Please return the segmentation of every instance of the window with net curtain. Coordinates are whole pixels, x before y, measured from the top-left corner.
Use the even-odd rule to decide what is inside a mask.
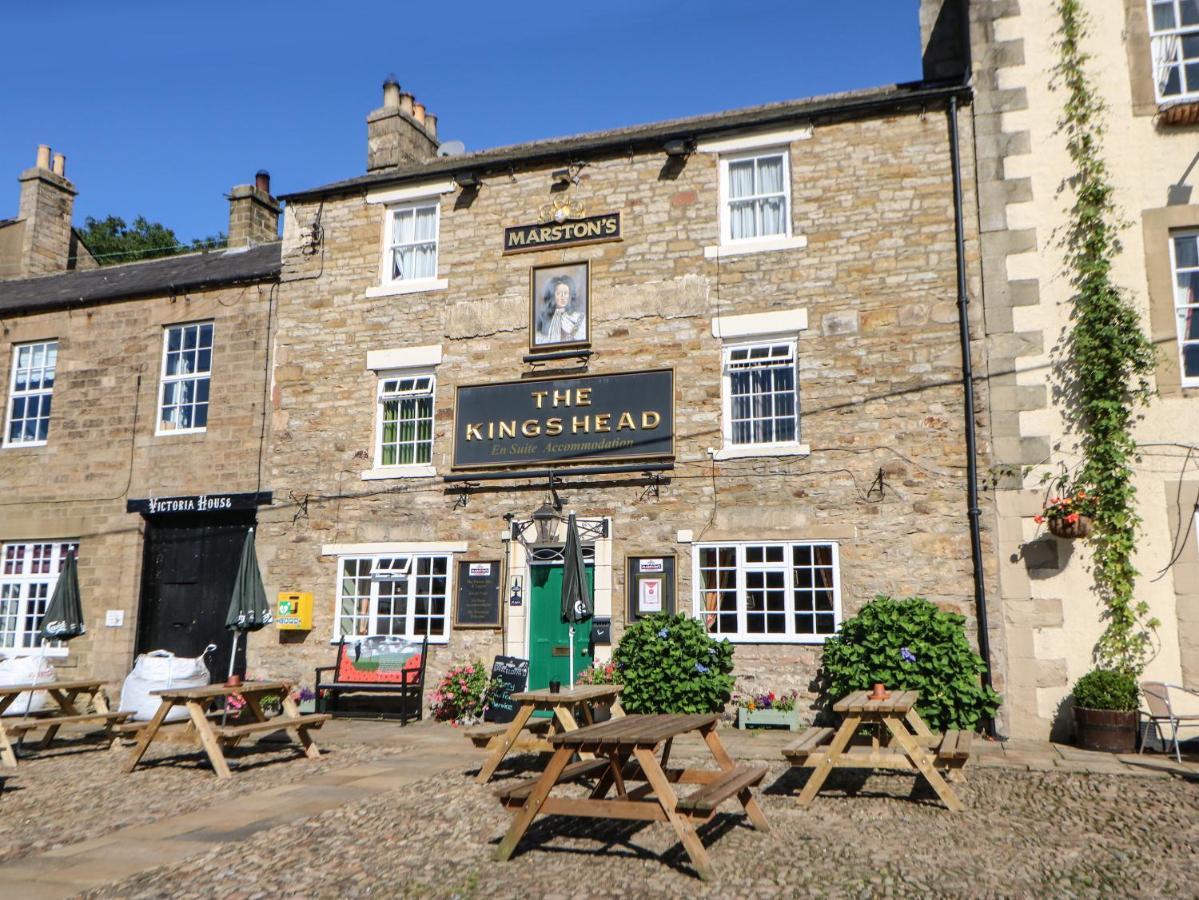
[[[213,322],[203,322],[167,327],[164,336],[164,349],[158,432],[204,430],[207,424],[213,352]]]
[[[385,377],[380,380],[380,421],[377,466],[427,465],[431,463],[433,436],[433,407],[435,379],[431,373],[398,377]]]
[[[1149,0],[1152,64],[1157,97],[1161,101],[1180,99],[1199,99],[1199,0]]]
[[[1199,231],[1173,235],[1171,247],[1175,280],[1175,304],[1182,382],[1184,386],[1199,386]]]
[[[786,236],[788,232],[788,209],[787,166],[783,151],[727,160],[725,195],[727,207],[727,240],[734,241],[775,236]]]
[[[725,347],[725,389],[727,396],[728,421],[726,429],[728,443],[735,446],[790,444],[798,441],[798,408],[796,386],[795,342],[775,343]]]
[[[390,280],[395,281],[410,281],[436,278],[439,217],[439,205],[435,200],[391,208],[390,247]]]
[[[8,429],[4,439],[7,445],[42,444],[47,442],[57,357],[58,342],[55,340],[13,345],[13,369],[10,387],[10,400],[8,410]]]

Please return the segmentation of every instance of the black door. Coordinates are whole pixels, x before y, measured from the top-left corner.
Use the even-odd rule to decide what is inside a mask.
[[[210,643],[217,646],[206,659],[213,681],[223,681],[228,672],[233,635],[224,625],[246,532],[255,522],[253,513],[147,516],[137,647],[137,653],[163,649],[185,657],[199,657]],[[244,640],[239,643],[236,672],[245,674]]]

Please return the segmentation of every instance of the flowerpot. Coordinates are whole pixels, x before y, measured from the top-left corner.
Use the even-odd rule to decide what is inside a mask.
[[[1129,753],[1135,751],[1138,716],[1137,711],[1098,710],[1074,706],[1075,742],[1080,748],[1113,753]]]
[[[751,727],[780,727],[787,728],[792,731],[799,731],[799,710],[780,710],[770,709],[750,710],[744,707],[738,707],[737,727],[742,730]]]
[[[1047,525],[1050,532],[1057,537],[1069,539],[1085,538],[1090,535],[1093,529],[1093,521],[1091,517],[1080,514],[1076,522],[1069,522],[1064,518],[1051,518],[1047,520]]]

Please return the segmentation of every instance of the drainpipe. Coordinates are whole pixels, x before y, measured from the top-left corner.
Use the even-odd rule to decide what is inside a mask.
[[[979,652],[984,662],[983,687],[992,688],[992,671],[980,526],[980,511],[977,482],[977,442],[974,397],[974,380],[970,347],[962,185],[960,160],[957,95],[950,96],[948,108],[954,203],[958,306],[965,416],[965,431],[967,462],[967,499]],[[996,737],[995,721],[989,717],[985,723],[986,733],[992,738]]]

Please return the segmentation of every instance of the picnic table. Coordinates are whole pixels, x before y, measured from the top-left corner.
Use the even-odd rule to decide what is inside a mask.
[[[501,789],[500,802],[516,816],[495,854],[500,862],[509,859],[537,815],[550,815],[669,822],[700,877],[707,881],[715,872],[695,826],[711,820],[720,804],[736,796],[756,829],[767,832],[770,828],[750,789],[760,783],[767,771],[767,766],[739,766],[729,757],[716,732],[719,714],[676,714],[668,715],[630,715],[550,737],[555,752],[543,773]],[[719,768],[713,769],[668,767],[673,739],[690,732],[700,733]],[[587,797],[550,796],[554,788],[589,777],[597,779]],[[682,784],[698,785],[691,793],[680,797],[674,786]],[[576,753],[593,753],[594,758],[570,762]],[[615,797],[607,796],[615,788]]]
[[[224,748],[236,745],[242,738],[252,734],[286,730],[291,737],[300,744],[308,758],[317,759],[321,756],[308,731],[323,725],[331,716],[327,714],[301,714],[290,694],[292,684],[284,681],[245,682],[237,687],[221,684],[154,691],[154,695],[161,698],[161,703],[153,718],[136,732],[136,744],[125,766],[125,772],[132,772],[141,760],[172,708],[183,705],[189,713],[191,728],[187,731],[207,755],[218,778],[230,778],[231,773],[224,755]],[[232,695],[240,696],[255,720],[249,723],[221,724],[209,711],[217,700]],[[261,707],[262,698],[268,695],[281,696],[282,714],[268,719]]]
[[[799,805],[807,808],[820,790],[833,768],[885,769],[915,771],[923,777],[949,810],[959,811],[964,807],[955,792],[937,770],[941,769],[962,781],[961,769],[968,760],[972,733],[953,729],[942,734],[933,734],[917,713],[918,691],[896,691],[885,699],[872,700],[866,690],[851,693],[834,705],[834,711],[844,715],[839,728],[810,728],[797,740],[782,750],[792,764],[813,770],[799,798]],[[863,736],[863,726],[873,726],[868,736]]]
[[[592,706],[606,707],[616,718],[623,714],[619,706],[618,694],[623,690],[623,685],[579,685],[554,693],[546,689],[513,693],[510,697],[521,705],[512,721],[506,724],[484,725],[467,731],[465,735],[478,746],[485,746],[489,752],[476,778],[477,783],[487,783],[508,753],[537,752],[553,752],[555,748],[548,739],[554,735],[574,731],[580,727],[579,721],[588,726],[594,724]],[[537,711],[551,712],[550,718],[534,719],[532,715]]]
[[[102,689],[104,681],[96,679],[75,679],[17,685],[0,686],[0,764],[12,768],[16,767],[17,759],[12,740],[22,738],[28,731],[45,728],[45,733],[38,747],[43,750],[53,740],[61,726],[69,724],[103,723],[106,733],[110,734],[113,725],[126,719],[130,714],[110,711]],[[53,708],[33,711],[23,716],[5,716],[4,712],[14,703],[20,693],[45,691],[55,703]],[[77,701],[80,695],[89,695],[94,712],[81,711]]]

